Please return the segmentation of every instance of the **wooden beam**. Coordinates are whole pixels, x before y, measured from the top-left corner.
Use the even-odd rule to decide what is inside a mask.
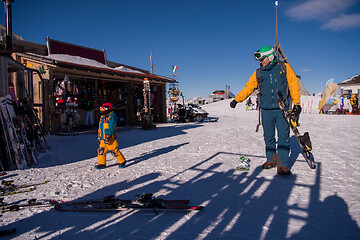
[[[8,80],[7,63],[7,58],[0,56],[0,96],[6,96],[8,93]]]

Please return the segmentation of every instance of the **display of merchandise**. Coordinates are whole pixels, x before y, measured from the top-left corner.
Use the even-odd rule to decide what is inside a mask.
[[[57,83],[55,89],[56,90],[54,94],[56,98],[55,99],[55,114],[60,120],[61,128],[58,134],[63,135],[72,135],[77,133],[74,131],[75,125],[81,121],[80,116],[78,112],[78,100],[77,96],[79,95],[79,90],[77,86],[73,81],[72,83],[66,75],[63,81]]]
[[[144,105],[142,111],[142,128],[143,130],[147,130],[156,128],[156,127],[153,123],[152,113],[151,110],[152,110],[151,105],[151,94],[150,81],[146,78],[145,77],[143,84],[143,99]]]
[[[179,120],[179,108],[178,104],[180,93],[180,91],[177,83],[171,83],[171,84],[168,91],[169,96],[168,101],[168,118],[169,122],[174,122]]]

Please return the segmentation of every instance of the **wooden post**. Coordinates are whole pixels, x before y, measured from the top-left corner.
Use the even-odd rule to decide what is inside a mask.
[[[42,84],[44,85],[43,88],[44,89],[42,102],[43,104],[43,111],[44,121],[48,123],[48,125],[44,124],[47,131],[54,132],[55,128],[55,124],[56,120],[55,115],[55,100],[53,95],[54,91],[53,85],[52,69],[47,69],[45,73],[45,76]]]
[[[151,73],[153,73],[153,67],[156,65],[152,63],[152,52],[150,56],[151,69]]]
[[[162,117],[161,121],[163,122],[167,122],[167,113],[166,109],[167,111],[166,104],[166,84],[162,84],[161,87],[161,119]]]
[[[4,57],[0,56],[0,96],[4,96],[8,94],[8,78],[7,63],[7,59]]]
[[[133,81],[130,81],[128,85],[128,89],[129,88],[127,92],[128,92],[128,116],[130,125],[134,125],[136,121],[135,117],[134,108],[134,90],[135,86]]]
[[[16,96],[18,99],[22,99],[25,98],[26,94],[25,92],[26,90],[24,74],[24,70],[19,70],[15,72],[12,75],[13,81],[14,79],[14,84]]]

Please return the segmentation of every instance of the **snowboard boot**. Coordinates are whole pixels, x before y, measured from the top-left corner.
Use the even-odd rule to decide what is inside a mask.
[[[119,164],[119,169],[124,168],[126,164],[126,161],[122,162],[124,163]]]
[[[262,166],[263,169],[270,169],[276,167],[276,163],[272,162],[265,162]]]
[[[278,167],[277,170],[277,174],[279,175],[286,176],[291,175],[291,172],[289,168],[287,167]]]
[[[94,168],[97,169],[102,169],[106,168],[106,164],[97,164],[97,166],[96,164]]]

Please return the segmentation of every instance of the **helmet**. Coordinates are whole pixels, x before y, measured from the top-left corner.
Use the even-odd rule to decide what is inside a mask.
[[[112,104],[109,102],[107,102],[103,104],[102,105],[100,108],[100,112],[101,114],[105,114],[109,113],[112,109]]]
[[[261,48],[256,52],[255,51],[254,55],[255,60],[261,60],[265,58],[266,57],[268,57],[271,63],[273,61],[275,57],[275,53],[273,48],[269,46],[265,46]]]

